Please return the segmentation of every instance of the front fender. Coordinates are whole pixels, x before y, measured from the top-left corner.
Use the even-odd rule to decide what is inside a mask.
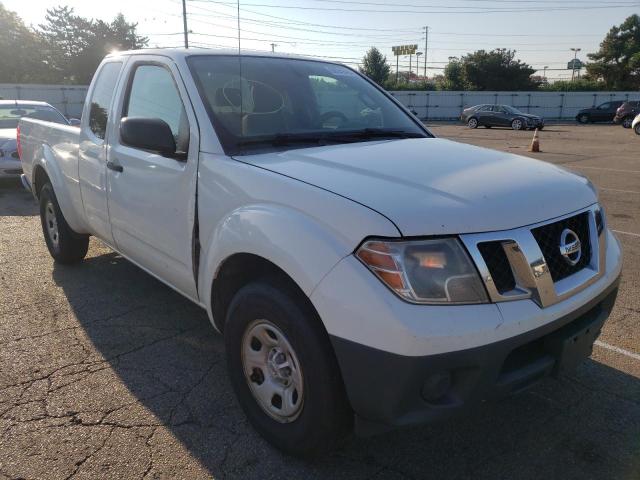
[[[224,221],[220,222],[207,243],[208,247],[203,254],[205,268],[201,269],[199,283],[201,287],[200,299],[204,301],[211,316],[210,294],[215,277],[224,260],[237,253],[246,253],[256,255],[270,261],[286,272],[306,294],[310,296],[314,288],[321,280],[340,260],[353,251],[354,246],[344,238],[337,237],[315,220],[299,211],[282,205],[257,204],[242,207],[232,212]]]

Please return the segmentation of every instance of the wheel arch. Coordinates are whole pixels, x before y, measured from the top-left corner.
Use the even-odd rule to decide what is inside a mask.
[[[263,280],[276,284],[281,288],[302,300],[317,319],[322,324],[318,313],[311,301],[299,285],[287,272],[271,261],[261,256],[250,253],[243,252],[233,254],[225,259],[220,265],[211,286],[211,306],[214,324],[219,331],[223,332],[227,314],[228,308],[236,292],[246,285],[253,282]]]

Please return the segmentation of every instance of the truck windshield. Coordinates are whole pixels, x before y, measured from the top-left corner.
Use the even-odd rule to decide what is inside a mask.
[[[68,123],[64,116],[54,109],[46,106],[22,106],[20,104],[14,105],[0,106],[0,128],[5,128],[9,129],[16,128],[21,117],[32,118],[58,123],[68,124]]]
[[[189,58],[189,65],[216,131],[226,152],[230,154],[248,153],[256,149],[273,148],[289,148],[336,143],[346,143],[376,139],[412,138],[430,136],[413,119],[384,94],[355,72],[344,66],[316,61],[252,56],[239,56],[197,55]]]

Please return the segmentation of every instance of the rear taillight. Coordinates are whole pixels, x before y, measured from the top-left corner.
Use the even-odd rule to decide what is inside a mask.
[[[17,147],[18,156],[21,160],[22,152],[20,136],[20,127],[18,126],[16,131],[17,139],[16,137]]]

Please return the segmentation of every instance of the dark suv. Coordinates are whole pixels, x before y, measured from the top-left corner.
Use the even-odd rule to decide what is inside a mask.
[[[586,124],[592,122],[612,122],[617,110],[624,102],[620,100],[621,101],[611,101],[603,103],[596,107],[587,108],[579,111],[575,118],[580,123]]]
[[[614,122],[621,125],[625,128],[631,128],[634,119],[636,115],[640,114],[640,101],[629,101],[622,104],[617,110],[614,118]]]

